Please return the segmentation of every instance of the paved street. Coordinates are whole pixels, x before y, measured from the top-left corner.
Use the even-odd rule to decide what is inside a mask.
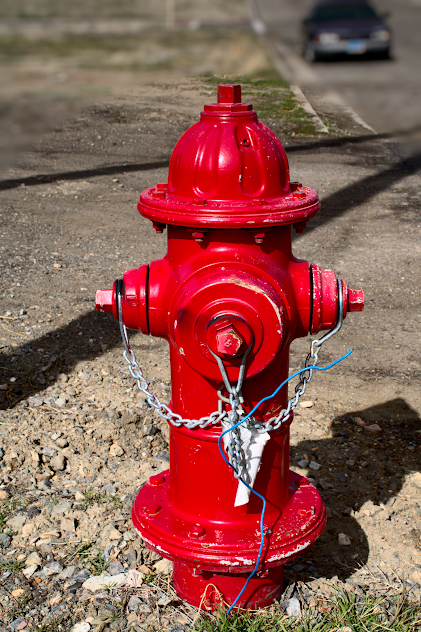
[[[251,4],[256,16],[261,18],[267,27],[270,40],[279,53],[279,40],[281,40],[281,54],[292,69],[294,76],[288,77],[290,81],[297,83],[305,90],[329,93],[332,89],[338,91],[348,104],[371,126],[380,133],[392,133],[405,130],[413,141],[421,140],[421,50],[419,33],[421,22],[421,0],[384,0],[374,4],[380,13],[389,13],[388,21],[392,29],[394,38],[393,59],[387,60],[371,61],[356,57],[346,61],[321,62],[311,65],[298,57],[301,51],[300,23],[312,4],[312,0],[253,0]]]

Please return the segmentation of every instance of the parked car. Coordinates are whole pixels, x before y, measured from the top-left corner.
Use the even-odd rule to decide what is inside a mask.
[[[391,32],[384,20],[387,16],[381,17],[366,0],[319,0],[313,7],[308,18],[303,21],[304,40],[303,45],[303,54],[306,60],[310,62],[338,55],[354,55],[371,54],[377,57],[389,58],[391,48]]]

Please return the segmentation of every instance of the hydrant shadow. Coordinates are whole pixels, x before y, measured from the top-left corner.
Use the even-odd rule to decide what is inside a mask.
[[[297,470],[297,462],[304,459],[321,464],[319,471],[307,468],[305,474],[313,479],[327,507],[328,518],[325,530],[310,552],[286,566],[286,583],[299,579],[305,581],[315,577],[331,578],[335,576],[344,581],[368,561],[370,550],[370,541],[360,523],[364,511],[374,515],[399,494],[408,475],[420,469],[417,457],[417,447],[420,443],[420,417],[403,398],[398,397],[382,404],[359,410],[350,411],[333,419],[330,425],[333,437],[319,440],[304,439],[290,448],[291,466]],[[387,537],[388,524],[382,530],[380,526],[370,532],[370,538]],[[381,431],[374,433],[359,425],[361,419],[366,423],[366,427],[375,424],[381,426]],[[309,420],[308,425],[317,423]]]

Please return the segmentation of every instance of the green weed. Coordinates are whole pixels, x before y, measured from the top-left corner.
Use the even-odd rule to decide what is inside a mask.
[[[275,630],[279,632],[334,632],[348,628],[355,632],[421,632],[421,606],[409,603],[404,594],[392,601],[382,598],[374,599],[368,596],[360,600],[355,596],[340,591],[333,600],[331,609],[327,612],[316,612],[308,609],[304,611],[301,619],[292,618],[283,613],[276,612],[273,606],[267,609],[255,612],[235,611],[228,617],[225,612],[219,611],[215,617],[204,616],[197,622],[194,628],[194,632],[271,632]]]
[[[294,96],[288,85],[282,78],[269,75],[265,77],[226,76],[222,77],[205,75],[201,78],[205,83],[215,85],[222,83],[240,83],[242,87],[242,102],[252,101],[261,121],[271,126],[277,123],[282,125],[287,131],[297,134],[314,135],[316,132],[313,124]]]
[[[94,541],[90,541],[83,543],[81,542],[71,554],[71,560],[77,559],[78,561],[89,569],[93,575],[98,575],[108,568],[109,563],[104,560],[102,556],[102,551],[93,549],[94,545]]]

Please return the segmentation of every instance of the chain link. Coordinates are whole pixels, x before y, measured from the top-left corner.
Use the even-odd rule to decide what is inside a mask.
[[[231,385],[221,358],[212,352],[218,364],[225,387],[229,395],[228,399],[222,395],[222,387],[218,392],[219,402],[217,411],[198,419],[186,419],[171,410],[167,405],[162,403],[149,389],[149,385],[143,374],[129,343],[127,331],[122,319],[122,301],[121,297],[123,281],[121,279],[116,281],[116,289],[119,325],[123,342],[125,348],[123,356],[128,364],[129,370],[137,383],[139,390],[145,394],[148,404],[155,409],[158,414],[173,426],[179,427],[184,426],[189,429],[204,428],[217,425],[223,421],[231,426],[236,425],[245,414],[242,407],[243,399],[241,393],[241,389],[245,373],[246,360],[253,343],[253,338],[241,361],[239,376],[236,386]],[[277,415],[264,422],[258,422],[252,417],[247,419],[245,425],[254,428],[261,433],[274,431],[278,430],[298,404],[299,398],[305,394],[307,385],[311,380],[313,373],[312,367],[317,366],[318,356],[323,344],[340,330],[343,320],[343,305],[342,282],[337,278],[338,290],[338,317],[335,327],[320,339],[316,339],[311,342],[311,348],[304,365],[308,370],[302,373],[299,382],[295,388],[295,394],[288,402],[288,406]],[[238,478],[247,479],[246,460],[242,445],[240,428],[236,427],[229,433],[230,441],[227,451],[230,463],[234,469],[234,475]],[[224,408],[224,403],[229,403],[231,411],[227,412]]]

